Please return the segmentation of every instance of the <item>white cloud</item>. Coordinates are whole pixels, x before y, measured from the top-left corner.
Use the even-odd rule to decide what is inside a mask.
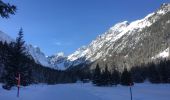
[[[63,44],[60,42],[55,42],[54,45],[61,46]]]
[[[68,46],[73,44],[70,42],[60,42],[56,41],[58,42],[54,42],[54,45],[59,46]]]

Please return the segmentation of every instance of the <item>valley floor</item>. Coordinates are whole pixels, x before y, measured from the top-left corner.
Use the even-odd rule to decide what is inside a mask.
[[[129,87],[120,86],[120,85],[116,87],[97,87],[93,86],[89,83],[84,84],[82,83],[78,83],[74,84],[68,84],[48,85],[33,85],[26,87],[21,88],[20,94],[20,98],[17,98],[16,95],[17,89],[15,88],[14,87],[11,91],[3,90],[0,84],[0,100],[130,100],[129,89]],[[136,86],[132,87],[133,95],[133,100],[170,100],[170,84],[157,84],[144,83],[140,84],[136,84],[134,85]]]

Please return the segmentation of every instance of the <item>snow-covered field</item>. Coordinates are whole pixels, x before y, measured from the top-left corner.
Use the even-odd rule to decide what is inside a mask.
[[[69,84],[49,85],[32,85],[27,87],[23,87],[21,90],[20,98],[17,98],[16,95],[17,90],[18,89],[14,88],[10,91],[5,90],[0,87],[0,100],[130,100],[129,89],[129,87],[120,86],[114,87],[97,87],[93,86],[89,83],[85,84],[81,83],[77,83],[75,84]],[[170,84],[154,84],[145,83],[141,84],[136,84],[134,85],[136,86],[132,87],[133,93],[133,100],[170,100]]]

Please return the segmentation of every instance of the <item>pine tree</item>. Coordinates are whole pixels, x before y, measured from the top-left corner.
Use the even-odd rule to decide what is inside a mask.
[[[128,85],[133,85],[132,76],[131,78],[131,73],[125,68],[121,76],[121,85],[130,86]]]
[[[150,82],[153,83],[160,83],[161,81],[160,76],[155,64],[154,63],[150,63],[152,64],[149,64],[148,69],[148,75],[149,73],[148,77]]]
[[[120,73],[115,69],[114,69],[111,75],[112,80],[111,83],[111,84],[116,86],[116,85],[120,83]]]
[[[105,69],[101,75],[101,84],[102,86],[106,86],[111,85],[111,80],[112,82],[111,78],[111,74],[108,69],[108,66],[106,64]]]
[[[1,0],[0,1],[0,16],[3,18],[9,18],[10,13],[11,14],[15,14],[16,10],[16,6],[12,5],[8,4],[10,3],[5,3]]]
[[[143,65],[143,67],[135,66],[134,68],[133,66],[131,70],[132,74],[132,78],[134,82],[139,83],[143,83],[144,82],[146,75],[145,77],[144,69],[145,69]]]
[[[30,59],[28,53],[26,51],[25,44],[24,46],[25,42],[23,39],[23,32],[22,28],[21,28],[18,34],[18,36],[16,40],[15,49],[16,49],[15,53],[16,53],[15,59],[17,60],[16,63],[18,69],[18,73],[21,74],[21,85],[25,85],[23,86],[30,84],[31,82],[31,71],[30,66],[31,68],[30,63]]]
[[[5,56],[4,59],[6,59],[5,63],[4,61],[5,68],[5,72],[3,78],[4,78],[5,86],[4,84],[3,88],[8,89],[9,89],[16,84],[15,76],[15,72],[16,68],[12,66],[11,67],[12,61],[11,57],[12,58],[13,58],[14,46],[14,42],[12,42],[9,44],[9,48],[7,50],[10,52],[4,52]]]
[[[15,43],[14,42],[10,43],[10,52],[8,56],[8,61],[5,66],[6,73],[5,76],[5,84],[7,85],[3,86],[7,89],[10,89],[11,87],[16,85],[17,81],[16,83],[16,76],[17,78],[20,73],[21,79],[21,85],[25,86],[31,83],[31,71],[30,67],[31,69],[30,63],[31,61],[26,52],[25,46],[24,45],[25,41],[23,39],[23,33],[22,29],[21,29],[18,34],[18,36]]]
[[[169,72],[168,67],[169,67],[166,60],[162,60],[158,65],[158,69],[160,77],[161,82],[164,83],[168,83],[168,77],[169,79],[168,72]]]
[[[166,66],[167,70],[167,78],[168,76],[167,82],[170,83],[170,61],[169,59],[166,63],[167,67]]]
[[[99,65],[97,64],[95,69],[93,73],[93,81],[92,79],[93,84],[97,85],[98,86],[102,85],[101,84],[101,71]]]

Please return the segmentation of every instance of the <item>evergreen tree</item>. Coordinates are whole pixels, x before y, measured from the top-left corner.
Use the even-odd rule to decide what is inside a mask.
[[[130,86],[128,85],[133,85],[132,76],[131,78],[131,73],[125,68],[121,76],[121,85]]]
[[[9,18],[10,13],[11,14],[15,14],[16,10],[16,6],[12,5],[8,4],[10,3],[5,3],[1,0],[0,1],[0,16],[3,18]]]
[[[169,84],[170,82],[170,60],[166,61],[167,68],[166,66],[167,73],[167,78],[168,76],[167,81]]]
[[[143,83],[146,77],[145,74],[144,69],[145,71],[145,67],[144,66],[142,67],[135,66],[134,68],[133,66],[131,70],[132,74],[132,78],[134,82],[139,83]]]
[[[102,86],[106,86],[111,85],[111,80],[112,82],[111,78],[111,74],[108,69],[108,66],[106,64],[105,69],[101,75],[101,83],[100,83]]]
[[[16,40],[15,49],[16,50],[15,53],[16,64],[15,64],[17,68],[18,73],[21,74],[21,85],[25,85],[23,86],[30,84],[31,82],[31,74],[30,63],[30,59],[28,53],[26,51],[25,44],[24,46],[25,42],[23,39],[23,32],[22,28],[21,28],[18,34],[18,36]]]
[[[116,86],[116,85],[120,83],[120,75],[119,71],[118,71],[115,69],[114,69],[111,75],[111,81],[112,79],[111,84]]]
[[[160,83],[161,82],[159,73],[157,69],[155,64],[153,63],[152,63],[148,65],[148,75],[149,73],[148,77],[150,82],[153,83]]]
[[[168,67],[169,67],[167,63],[169,61],[163,60],[158,64],[158,69],[160,77],[161,84],[162,83],[168,83],[168,79],[169,77],[168,73],[169,71]]]
[[[5,66],[5,72],[6,70],[5,79],[6,86],[5,84],[4,88],[9,89],[13,86],[15,86],[17,82],[16,81],[16,76],[17,78],[20,73],[21,79],[21,85],[25,86],[31,83],[31,68],[30,63],[31,61],[26,52],[25,46],[24,45],[25,41],[23,39],[23,33],[22,29],[21,29],[18,34],[18,36],[15,43],[14,42],[10,43],[10,54],[8,56],[8,61]]]
[[[92,79],[93,84],[97,85],[97,86],[101,85],[101,71],[99,65],[97,64],[95,69],[93,73],[93,81]]]
[[[3,77],[4,79],[5,85],[3,86],[5,89],[9,89],[16,84],[15,73],[15,69],[16,71],[15,67],[11,66],[12,62],[13,63],[11,58],[14,56],[12,55],[14,51],[14,42],[11,42],[9,45],[9,50],[8,48],[9,52],[7,53],[4,52],[6,56],[7,57],[3,57],[7,60],[4,62],[5,68],[5,72]]]

